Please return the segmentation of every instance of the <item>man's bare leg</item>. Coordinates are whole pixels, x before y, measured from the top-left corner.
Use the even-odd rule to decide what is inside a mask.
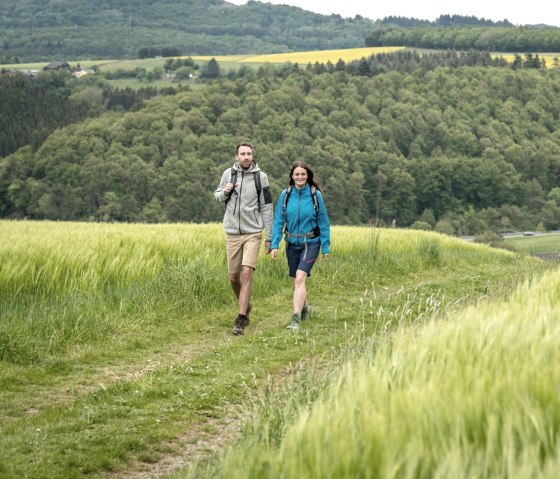
[[[254,269],[249,266],[242,266],[242,271],[237,273],[230,274],[228,275],[230,283],[239,303],[239,314],[247,315],[252,289],[252,282]]]

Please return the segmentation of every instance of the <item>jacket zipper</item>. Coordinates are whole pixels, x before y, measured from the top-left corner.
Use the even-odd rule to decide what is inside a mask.
[[[245,172],[241,171],[241,181],[239,191],[239,201],[238,218],[239,232],[240,236],[242,234],[241,229],[241,203],[242,191],[243,183],[244,173]]]
[[[302,190],[298,190],[299,195],[298,204],[298,233],[296,234],[301,234],[301,230],[300,217],[301,204]],[[298,240],[297,242],[298,244],[300,243],[300,239],[298,236]]]

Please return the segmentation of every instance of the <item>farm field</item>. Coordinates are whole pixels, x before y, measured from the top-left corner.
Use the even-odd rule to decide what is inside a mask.
[[[225,67],[245,64],[249,66],[259,66],[267,63],[276,64],[283,64],[287,62],[300,63],[330,62],[335,63],[340,59],[346,62],[380,53],[387,53],[403,49],[406,47],[365,47],[361,48],[297,52],[276,54],[250,55],[206,56],[190,56],[193,60],[205,63],[213,58]],[[73,68],[78,63],[83,67],[91,68],[96,65],[102,70],[113,71],[119,69],[132,70],[138,67],[148,68],[163,67],[166,58],[149,58],[145,59],[117,60],[108,59],[104,60],[67,61]],[[35,62],[18,64],[0,65],[3,68],[28,69],[41,69],[49,62]],[[180,58],[189,58],[185,56]]]
[[[519,384],[501,379],[515,377],[507,363],[485,370],[484,381],[469,394],[470,382],[458,388],[459,371],[467,368],[477,345],[501,358],[501,328],[511,331],[505,319],[494,330],[473,318],[494,314],[509,297],[529,308],[533,305],[514,290],[525,281],[548,293],[547,302],[558,301],[557,271],[539,260],[428,232],[336,226],[332,230],[333,255],[315,268],[308,287],[313,318],[296,334],[284,329],[291,313],[291,287],[283,260],[274,262],[262,254],[255,278],[251,323],[244,337],[230,335],[236,309],[225,272],[225,248],[221,225],[168,224],[162,225],[0,221],[0,477],[159,477],[167,472],[179,477],[214,477],[218,466],[222,477],[258,477],[263,466],[288,477],[321,477],[313,465],[325,457],[303,447],[298,455],[298,430],[313,433],[308,445],[320,446],[322,407],[327,407],[335,424],[348,423],[347,414],[327,404],[340,402],[345,412],[372,410],[376,417],[351,416],[361,424],[398,425],[390,436],[379,435],[372,444],[367,435],[353,435],[374,446],[389,467],[396,467],[389,458],[405,460],[399,467],[415,476],[416,467],[446,468],[465,478],[481,464],[472,458],[485,457],[499,475],[507,475],[505,455],[513,453],[507,432],[522,451],[523,467],[536,473],[554,465],[559,424],[545,412],[557,410],[556,395],[547,394],[559,362],[544,363],[528,353],[516,359],[515,371],[525,371]],[[458,454],[451,463],[437,454],[438,448],[453,431],[472,433],[468,459]],[[256,449],[240,470],[231,455],[220,461],[203,462],[238,442],[249,441]],[[519,396],[537,422],[533,430],[507,402],[509,387],[540,392]],[[433,396],[423,396],[416,409],[406,406],[405,390],[433,392],[441,403],[425,415]],[[541,349],[543,358],[559,344],[552,315],[536,329],[546,336],[551,349]],[[356,460],[366,455],[342,455],[348,466],[324,463],[349,478]],[[484,438],[489,433],[503,434],[502,441],[486,458]],[[391,415],[384,405],[391,398],[413,416]],[[381,381],[375,388],[380,396],[370,395],[362,378],[374,376]],[[451,395],[461,411],[473,411],[472,415],[456,414],[443,401]],[[429,465],[422,463],[421,443],[435,451]],[[411,446],[401,456],[391,447],[409,437]],[[457,350],[457,369],[437,369],[454,357]],[[525,340],[536,349],[542,339],[537,333]],[[438,393],[439,378],[449,375],[444,394]],[[412,416],[428,425],[415,434]],[[492,409],[506,411],[491,425]],[[541,461],[534,461],[533,447],[541,451]],[[332,396],[347,388],[350,396]],[[392,383],[403,388],[377,388]],[[433,431],[444,423],[441,436]],[[468,421],[457,429],[454,421]],[[393,343],[398,356],[389,354]],[[428,349],[431,337],[437,348]],[[281,461],[287,453],[294,461]]]
[[[268,64],[273,65],[280,65],[288,62],[303,65],[330,62],[334,64],[341,58],[345,63],[375,54],[394,52],[405,49],[407,47],[364,47],[360,48],[333,50],[293,52],[289,53],[257,55],[203,56],[194,56],[190,58],[203,67],[212,57],[218,62],[223,73],[237,69],[243,65],[252,68],[257,68]],[[85,68],[97,67],[100,72],[132,71],[139,67],[148,70],[156,68],[163,68],[166,58],[150,58],[146,59],[138,59],[120,60],[106,59],[75,61],[68,61],[72,69],[79,65]],[[151,82],[143,82],[133,79],[109,80],[117,88],[132,87],[138,87],[144,85],[163,87],[176,84],[169,79],[163,79]],[[41,71],[48,62],[27,63],[0,65],[1,68],[20,70],[36,70]],[[540,57],[545,59],[548,68],[557,67],[560,60],[560,55],[556,53],[545,53],[538,53]],[[496,57],[503,57],[509,62],[514,61],[514,55],[505,53],[491,53]],[[419,49],[420,52],[429,53],[431,50]],[[189,58],[186,56],[177,58]]]
[[[528,254],[560,254],[560,234],[546,234],[548,235],[530,236],[525,236],[505,239],[506,243],[513,245],[518,250]]]

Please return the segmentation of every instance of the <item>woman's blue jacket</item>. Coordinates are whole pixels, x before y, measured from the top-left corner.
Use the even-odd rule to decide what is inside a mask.
[[[286,190],[282,191],[277,203],[274,218],[271,247],[271,249],[278,249],[282,236],[285,222],[287,226],[287,232],[293,235],[303,235],[312,231],[314,227],[318,225],[320,229],[320,235],[318,238],[292,237],[285,236],[285,241],[294,244],[303,245],[305,241],[309,243],[321,242],[321,250],[323,254],[330,254],[330,223],[321,193],[317,188],[316,193],[318,204],[318,215],[316,215],[310,185],[306,184],[304,188],[300,189],[293,187],[289,196],[285,213],[283,207]]]

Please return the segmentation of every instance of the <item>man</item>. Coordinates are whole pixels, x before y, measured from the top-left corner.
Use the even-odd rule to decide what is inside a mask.
[[[262,240],[262,230],[266,229],[265,249],[267,255],[270,251],[273,217],[273,205],[267,175],[261,171],[253,158],[253,146],[248,143],[240,143],[236,148],[236,161],[232,168],[227,169],[223,174],[219,186],[214,193],[215,198],[226,203],[226,208],[223,221],[226,234],[228,271],[228,277],[234,292],[238,300],[239,312],[234,324],[233,334],[238,335],[243,334],[245,328],[249,323],[249,317],[252,307],[250,300],[252,285],[253,273],[255,269]]]

